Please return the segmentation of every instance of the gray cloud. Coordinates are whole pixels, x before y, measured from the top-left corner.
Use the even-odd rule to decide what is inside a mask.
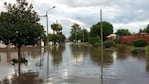
[[[64,27],[63,33],[64,32],[68,37],[70,31],[70,27],[74,22],[84,26],[89,29],[89,27],[96,23],[100,21],[99,17],[100,17],[99,12],[102,7],[103,13],[103,20],[109,21],[109,22],[113,24],[114,28],[115,31],[120,28],[127,28],[131,31],[133,32],[137,32],[139,29],[140,28],[144,28],[148,23],[149,25],[149,17],[148,19],[149,11],[149,0],[134,0],[136,1],[128,0],[84,0],[51,0],[36,0],[36,2],[33,2],[33,4],[39,15],[45,15],[46,11],[53,6],[56,5],[56,8],[51,10],[48,12],[49,16],[53,17],[55,19],[52,19],[50,18],[49,24],[54,23],[56,18]],[[46,20],[42,19],[42,24],[45,25],[45,21]],[[35,0],[31,0],[31,1],[35,1]],[[0,1],[0,5],[1,7],[1,3]],[[6,0],[5,0],[2,1],[8,1]],[[10,0],[7,0],[9,1],[10,3]]]

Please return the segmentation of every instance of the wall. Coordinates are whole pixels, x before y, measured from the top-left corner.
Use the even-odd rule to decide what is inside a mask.
[[[139,39],[145,39],[148,45],[149,45],[149,34],[133,34],[135,35],[123,36],[119,36],[119,42],[122,44],[129,44],[133,42],[134,40]]]

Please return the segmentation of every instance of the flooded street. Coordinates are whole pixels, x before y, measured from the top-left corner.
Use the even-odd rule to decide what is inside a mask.
[[[22,74],[20,78],[19,79],[17,74],[18,70],[17,65],[13,66],[8,62],[13,58],[17,58],[17,51],[15,50],[10,50],[9,52],[5,51],[1,51],[0,54],[0,84],[101,84],[103,80],[103,84],[148,84],[149,82],[148,77],[149,79],[149,63],[147,62],[146,61],[144,52],[134,55],[129,52],[118,52],[111,50],[104,50],[104,58],[103,63],[104,67],[103,72],[104,72],[102,77],[101,78],[100,64],[101,66],[100,48],[96,48],[84,46],[68,43],[64,45],[59,47],[54,47],[47,49],[36,49],[32,50],[28,49],[26,50],[22,50],[22,56],[28,59],[28,64],[26,65],[22,64],[21,67]]]

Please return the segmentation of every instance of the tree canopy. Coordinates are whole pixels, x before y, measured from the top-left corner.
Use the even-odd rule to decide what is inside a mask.
[[[72,27],[71,32],[71,33],[75,33],[80,31],[81,29],[80,25],[76,23],[75,23],[71,26]]]
[[[16,3],[12,4],[4,3],[5,7],[7,11],[5,12],[1,12],[0,15],[0,40],[1,40],[7,45],[11,43],[12,44],[16,46],[17,46],[18,50],[18,60],[20,61],[22,59],[21,54],[21,47],[24,45],[33,45],[37,44],[38,40],[42,38],[44,35],[44,30],[43,26],[39,23],[39,19],[40,20],[37,14],[33,9],[33,8],[32,4],[30,4],[24,0],[16,0]],[[19,77],[21,74],[21,64],[19,61],[18,66],[18,71]]]
[[[107,36],[113,33],[113,28],[112,24],[106,21],[104,21],[102,22],[103,32],[103,37],[105,41],[106,37]],[[99,22],[97,23],[93,25],[92,25],[90,29],[91,29],[90,32],[90,37],[98,37],[99,36],[100,38],[101,34],[101,26],[100,28],[101,22]]]
[[[146,28],[146,33],[149,33],[149,23]]]
[[[32,4],[30,4],[24,0],[16,0],[16,3],[12,4],[4,3],[5,6],[7,10],[6,12],[1,12],[0,15],[0,32],[1,30],[0,36],[0,40],[2,40],[6,45],[10,43],[11,43],[17,46],[17,47],[21,47],[23,45],[32,45],[36,44],[38,39],[40,39],[43,35],[44,37],[44,30],[43,26],[39,23],[39,19],[40,20],[37,14],[33,9],[33,8]]]
[[[149,23],[145,28],[141,29],[139,29],[139,33],[149,33]]]
[[[71,33],[70,31],[71,35],[69,38],[70,41],[74,41],[75,39],[75,41],[79,40],[83,42],[87,42],[88,40],[89,35],[87,29],[83,28],[81,29],[80,25],[76,23],[74,23],[71,27]]]
[[[116,33],[114,34],[121,35],[131,35],[131,34],[128,29],[118,29]]]
[[[146,28],[142,29],[139,29],[139,33],[146,33]]]
[[[52,25],[51,23],[51,29],[53,30],[53,34],[49,34],[48,37],[49,41],[55,42],[54,43],[55,46],[56,42],[63,43],[65,42],[65,38],[66,38],[64,34],[61,32],[63,27],[62,26],[62,25],[57,23],[53,23]],[[56,30],[56,34],[54,33]]]
[[[70,31],[71,35],[69,39],[72,41],[75,40],[75,41],[80,40],[79,37],[80,39],[80,35],[79,35],[81,31],[81,28],[79,24],[75,23],[71,26],[71,33]]]
[[[57,23],[55,23],[51,24],[51,26],[52,30],[57,32],[57,33],[62,30],[62,25]]]

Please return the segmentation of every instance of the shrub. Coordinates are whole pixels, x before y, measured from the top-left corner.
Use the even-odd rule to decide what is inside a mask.
[[[99,44],[101,43],[97,42],[92,46],[97,47],[101,45]]]
[[[133,46],[138,47],[145,47],[147,44],[145,39],[138,39],[133,41]]]
[[[115,43],[112,41],[105,41],[104,43],[104,47],[107,48],[109,48],[115,46]]]
[[[146,46],[145,49],[146,57],[149,61],[149,46]]]
[[[10,62],[13,66],[14,65],[18,63],[27,64],[28,62],[29,61],[25,58],[22,58],[18,59],[14,58],[10,60]]]
[[[88,40],[89,44],[92,44],[94,46],[100,46],[100,39],[97,37],[93,37],[89,38],[89,42]]]

